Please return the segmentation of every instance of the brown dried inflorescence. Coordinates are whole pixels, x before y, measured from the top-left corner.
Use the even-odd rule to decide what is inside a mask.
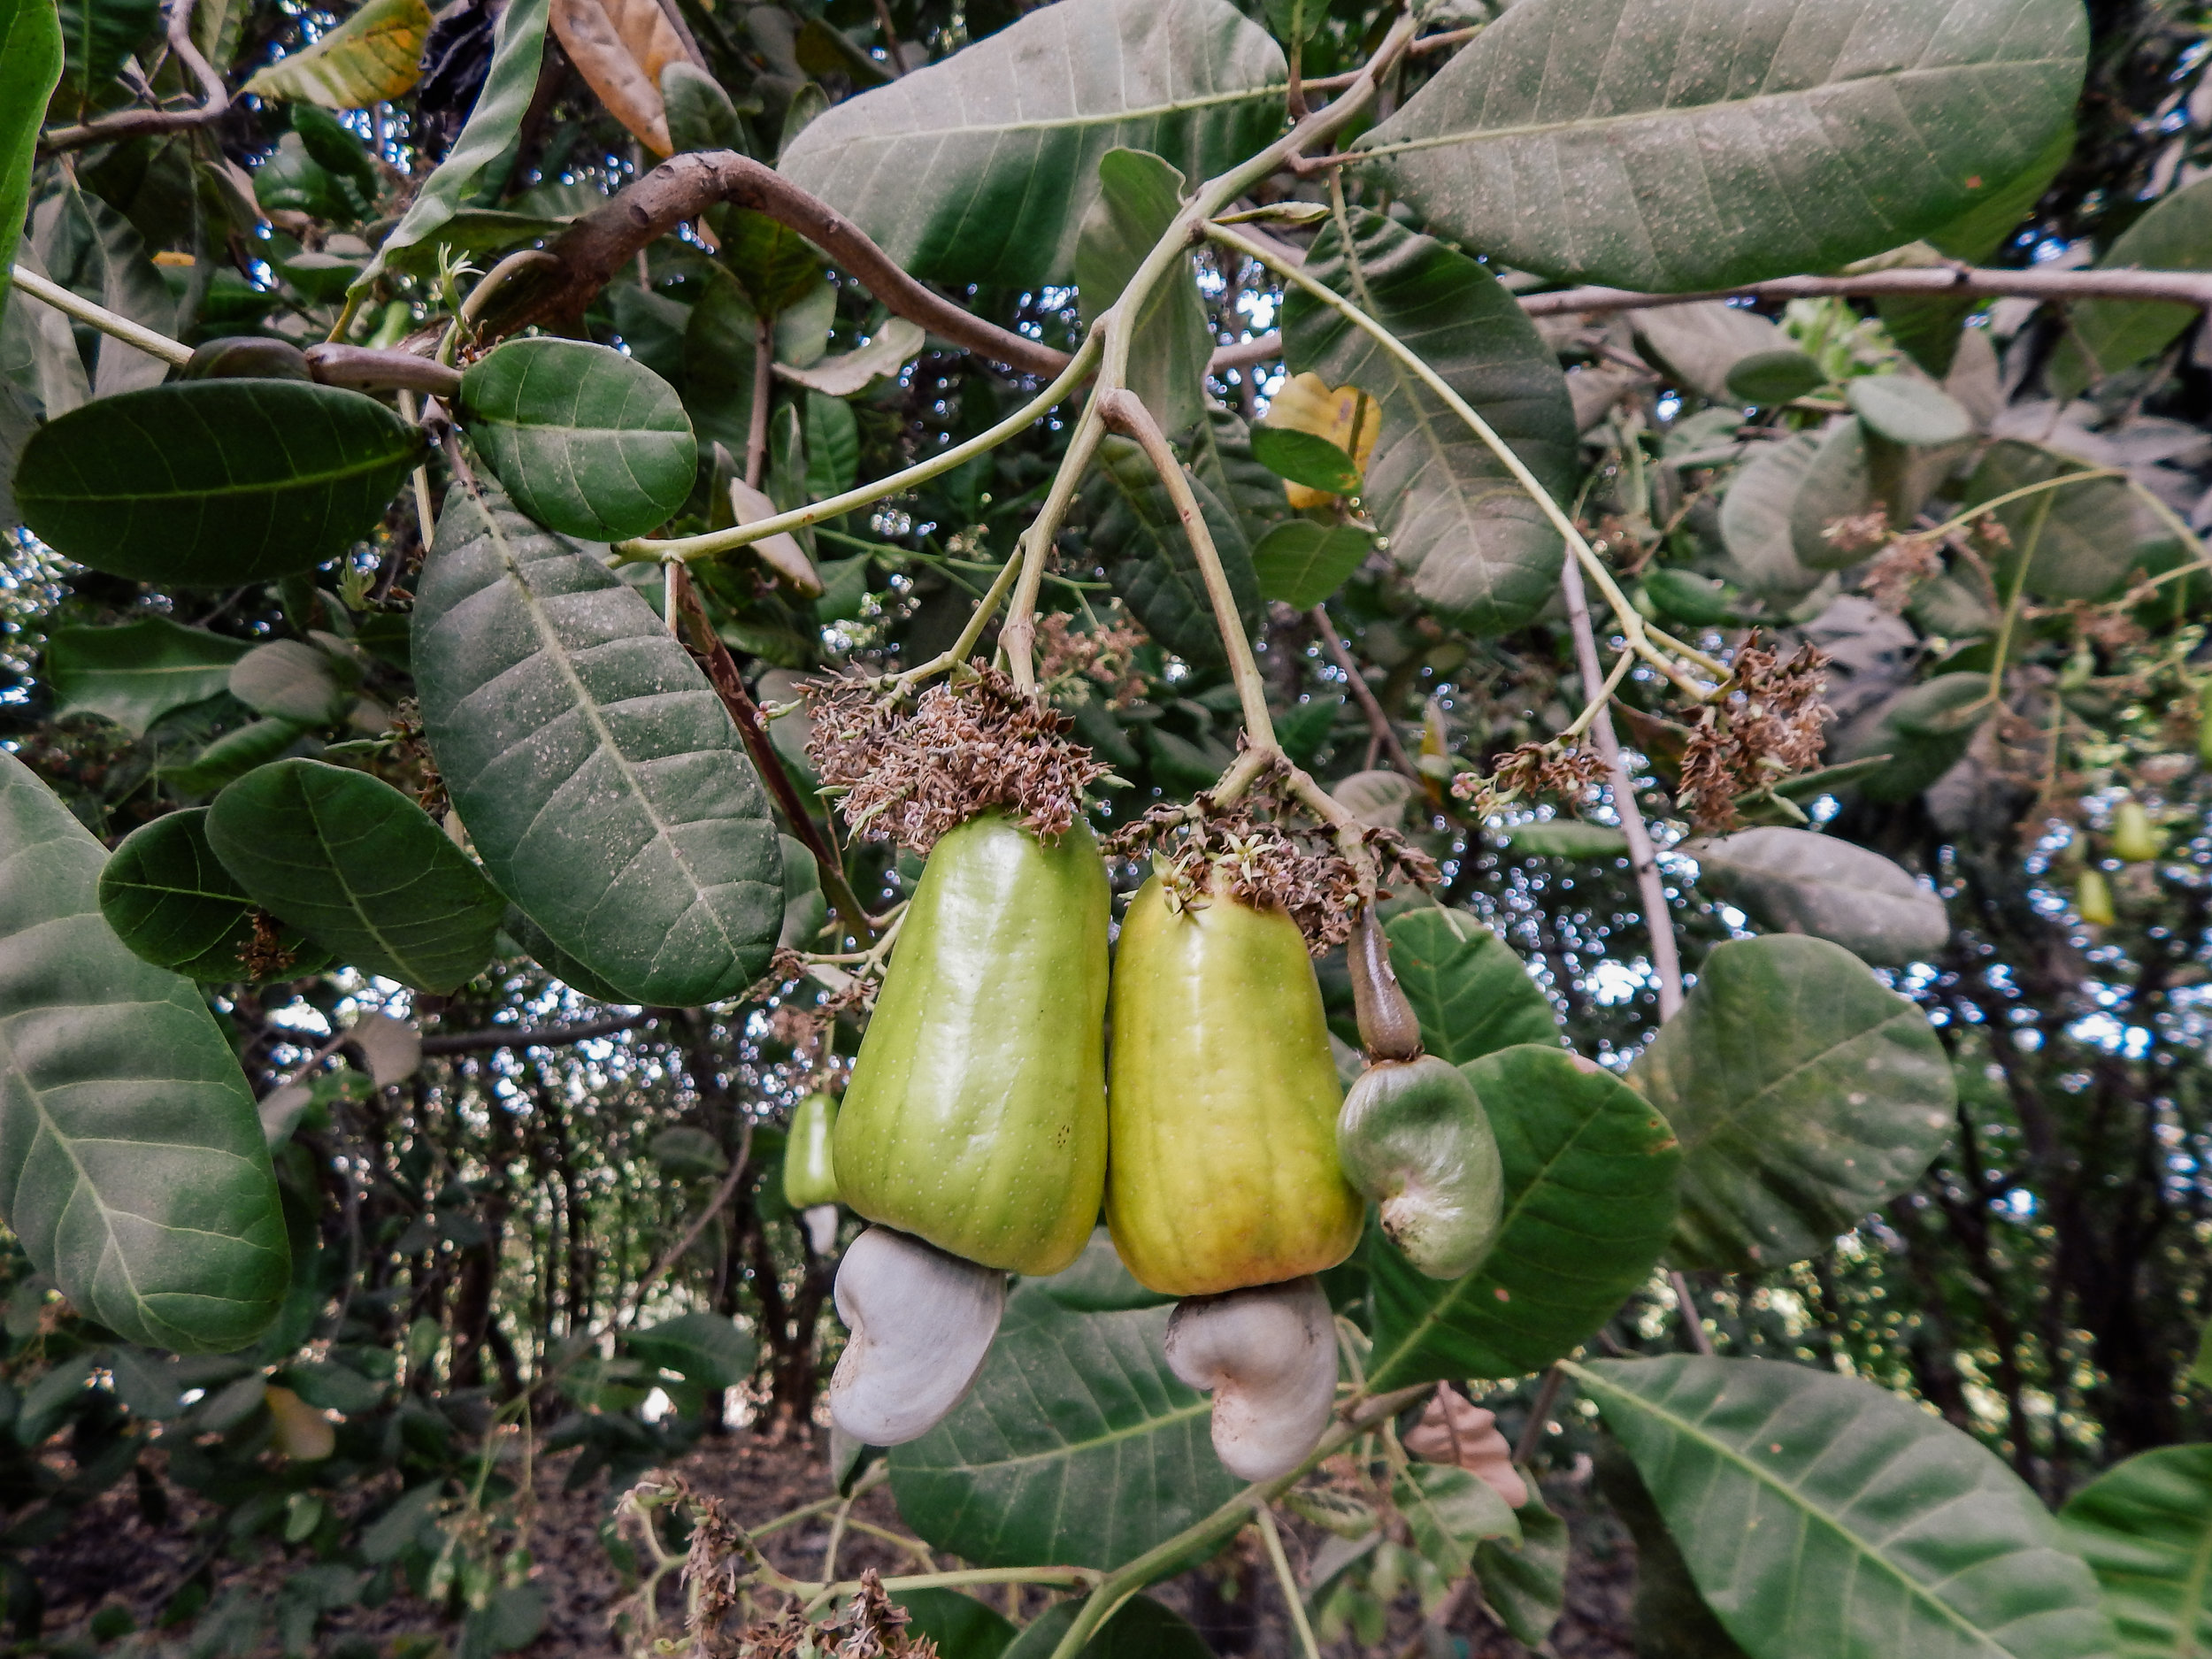
[[[1107,771],[1085,746],[1068,740],[1071,719],[1021,690],[996,669],[983,668],[961,682],[935,686],[905,715],[864,681],[816,681],[804,687],[814,718],[807,753],[826,788],[842,790],[841,811],[856,836],[891,840],[925,856],[941,835],[986,810],[1004,809],[1033,833],[1050,839],[1067,832],[1079,814],[1081,792]]]
[[[858,1592],[842,1611],[817,1625],[795,1609],[772,1623],[757,1624],[740,1633],[734,1651],[739,1659],[938,1659],[938,1649],[931,1638],[907,1636],[905,1630],[911,1616],[893,1602],[873,1567],[863,1571]]]
[[[1914,590],[1923,581],[1938,573],[1942,568],[1941,543],[1930,536],[1908,536],[1897,540],[1872,561],[1858,587],[1878,607],[1893,615],[1903,613]]]
[[[1141,629],[1125,626],[1104,626],[1090,630],[1076,630],[1066,615],[1056,613],[1041,618],[1038,624],[1038,680],[1049,695],[1087,681],[1100,688],[1110,707],[1125,707],[1142,692],[1146,680],[1134,667],[1134,653],[1148,638]]]
[[[1361,902],[1358,872],[1337,845],[1334,830],[1302,822],[1294,809],[1263,779],[1244,801],[1222,808],[1202,794],[1187,808],[1173,805],[1156,808],[1109,838],[1105,849],[1115,856],[1134,857],[1150,850],[1177,903],[1202,908],[1220,885],[1232,898],[1256,908],[1282,910],[1298,926],[1311,955],[1320,956],[1348,941]],[[1386,897],[1393,882],[1430,887],[1441,878],[1433,860],[1390,828],[1369,826],[1362,837],[1376,856]]]
[[[240,953],[240,961],[248,979],[257,981],[272,978],[294,965],[295,956],[282,943],[276,918],[267,911],[256,908],[252,913],[253,936]]]
[[[1891,533],[1886,508],[1878,506],[1869,512],[1839,518],[1828,524],[1821,532],[1822,538],[1844,554],[1872,554],[1891,541]]]
[[[1455,798],[1474,803],[1478,810],[1487,812],[1514,802],[1545,797],[1578,810],[1587,803],[1604,779],[1608,768],[1596,750],[1577,744],[1525,742],[1500,758],[1487,777],[1475,772],[1463,773],[1452,782],[1451,790]]]
[[[1828,657],[1816,647],[1804,644],[1786,664],[1754,637],[1739,650],[1730,678],[1703,710],[1683,757],[1678,795],[1699,831],[1713,833],[1735,828],[1740,821],[1733,803],[1738,795],[1769,787],[1817,764],[1821,756],[1829,711],[1823,700]]]

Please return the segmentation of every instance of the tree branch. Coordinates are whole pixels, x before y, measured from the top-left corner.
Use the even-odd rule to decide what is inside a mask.
[[[167,34],[168,49],[181,61],[202,88],[203,104],[189,110],[135,109],[112,113],[82,125],[59,129],[41,138],[37,149],[44,156],[146,134],[176,131],[211,123],[227,113],[234,97],[221,75],[210,65],[191,39],[190,26],[195,8],[193,0],[179,0],[172,10]]]
[[[2135,270],[2003,270],[1947,265],[1902,268],[1845,276],[1794,276],[1737,288],[1673,294],[1643,293],[1601,287],[1587,287],[1521,296],[1523,310],[1533,317],[1578,313],[1602,313],[1672,306],[1731,297],[1779,300],[1837,296],[1870,297],[1890,296],[2013,296],[2053,300],[2098,298],[2168,302],[2212,309],[2212,273]]]
[[[486,317],[486,336],[498,339],[533,324],[572,323],[640,250],[723,201],[762,214],[799,234],[857,280],[893,312],[989,359],[1035,374],[1056,375],[1069,363],[1068,355],[979,319],[931,290],[903,271],[857,227],[772,170],[734,151],[703,151],[675,156],[573,224],[548,247],[557,265],[524,273],[508,286]]]
[[[693,635],[692,650],[701,660],[766,786],[782,810],[794,834],[815,857],[825,894],[846,926],[863,941],[874,941],[879,931],[850,886],[837,854],[803,803],[770,738],[762,712],[745,687],[733,657],[713,629],[682,563],[671,561],[664,568],[672,611],[680,611]]]
[[[1329,655],[1347,679],[1348,687],[1362,709],[1374,737],[1378,739],[1393,763],[1403,774],[1419,784],[1423,776],[1405,750],[1389,718],[1327,614],[1325,604],[1317,606],[1309,613],[1317,624]]]
[[[1587,730],[1609,772],[1612,798],[1628,847],[1645,913],[1655,972],[1659,978],[1658,996],[1662,1024],[1673,1017],[1682,1002],[1681,974],[1672,918],[1655,856],[1608,710],[1601,706]],[[1594,697],[1607,682],[1601,666],[1578,561],[1572,556],[1563,561],[1562,586],[1579,672],[1586,691]],[[1703,1336],[1694,1312],[1687,1316],[1700,1339]]]

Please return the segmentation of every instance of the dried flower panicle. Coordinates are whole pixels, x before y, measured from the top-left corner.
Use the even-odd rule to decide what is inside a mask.
[[[272,978],[291,967],[296,958],[282,943],[276,918],[268,912],[257,907],[252,913],[253,937],[239,952],[240,964],[249,979],[256,981]]]
[[[1886,507],[1878,506],[1867,512],[1839,518],[1827,525],[1821,532],[1822,538],[1843,554],[1872,554],[1885,547],[1893,539]]]
[[[844,791],[841,809],[855,835],[887,839],[925,856],[942,834],[985,810],[1005,809],[1034,833],[1049,838],[1066,833],[1078,815],[1081,793],[1108,770],[1086,747],[1067,739],[1072,720],[1020,689],[1002,672],[987,666],[962,683],[933,686],[904,717],[864,681],[812,681],[804,687],[814,718],[807,754],[826,787]]]
[[[1548,796],[1576,810],[1587,803],[1606,776],[1606,765],[1595,750],[1576,743],[1523,743],[1499,759],[1487,777],[1477,772],[1461,773],[1450,785],[1455,798],[1473,803],[1480,812],[1493,811],[1516,801]]]
[[[1893,615],[1902,614],[1918,585],[1942,570],[1941,544],[1932,537],[1907,535],[1895,541],[1872,561],[1858,587],[1879,609]]]
[[[1038,680],[1049,697],[1086,689],[1085,681],[1102,689],[1109,706],[1125,708],[1142,693],[1146,679],[1134,666],[1135,651],[1148,641],[1145,633],[1133,626],[1103,626],[1089,630],[1075,629],[1066,614],[1055,613],[1038,619]]]
[[[1810,644],[1803,645],[1787,663],[1759,643],[1755,634],[1738,651],[1731,678],[1704,709],[1685,751],[1678,795],[1699,831],[1711,833],[1732,829],[1740,822],[1733,803],[1738,795],[1769,787],[1817,764],[1824,743],[1824,726],[1831,715],[1824,702],[1826,654]]]

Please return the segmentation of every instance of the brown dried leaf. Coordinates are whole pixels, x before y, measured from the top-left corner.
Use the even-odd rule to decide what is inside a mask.
[[[672,61],[692,59],[685,42],[656,0],[552,0],[551,24],[561,46],[608,111],[658,157],[670,156],[672,148],[660,84],[661,71]]]
[[[1513,1463],[1511,1448],[1496,1425],[1494,1412],[1478,1407],[1448,1386],[1439,1387],[1417,1425],[1402,1438],[1407,1452],[1425,1461],[1455,1465],[1471,1472],[1494,1490],[1510,1508],[1517,1509],[1528,1502],[1527,1484]]]

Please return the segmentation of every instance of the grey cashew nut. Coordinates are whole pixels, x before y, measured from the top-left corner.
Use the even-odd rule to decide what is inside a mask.
[[[1171,1317],[1165,1340],[1166,1356],[1174,1373],[1189,1386],[1212,1392],[1211,1436],[1217,1454],[1231,1472],[1248,1481],[1263,1481],[1289,1472],[1306,1458],[1327,1427],[1334,1399],[1338,1362],[1332,1309],[1317,1279],[1309,1277],[1182,1301]]]
[[[1005,1273],[966,1261],[905,1233],[878,1225],[870,1227],[846,1251],[833,1287],[836,1310],[853,1333],[831,1379],[829,1396],[833,1422],[844,1432],[869,1445],[889,1447],[918,1439],[942,1420],[966,1395],[982,1365],[1004,1310]]]

